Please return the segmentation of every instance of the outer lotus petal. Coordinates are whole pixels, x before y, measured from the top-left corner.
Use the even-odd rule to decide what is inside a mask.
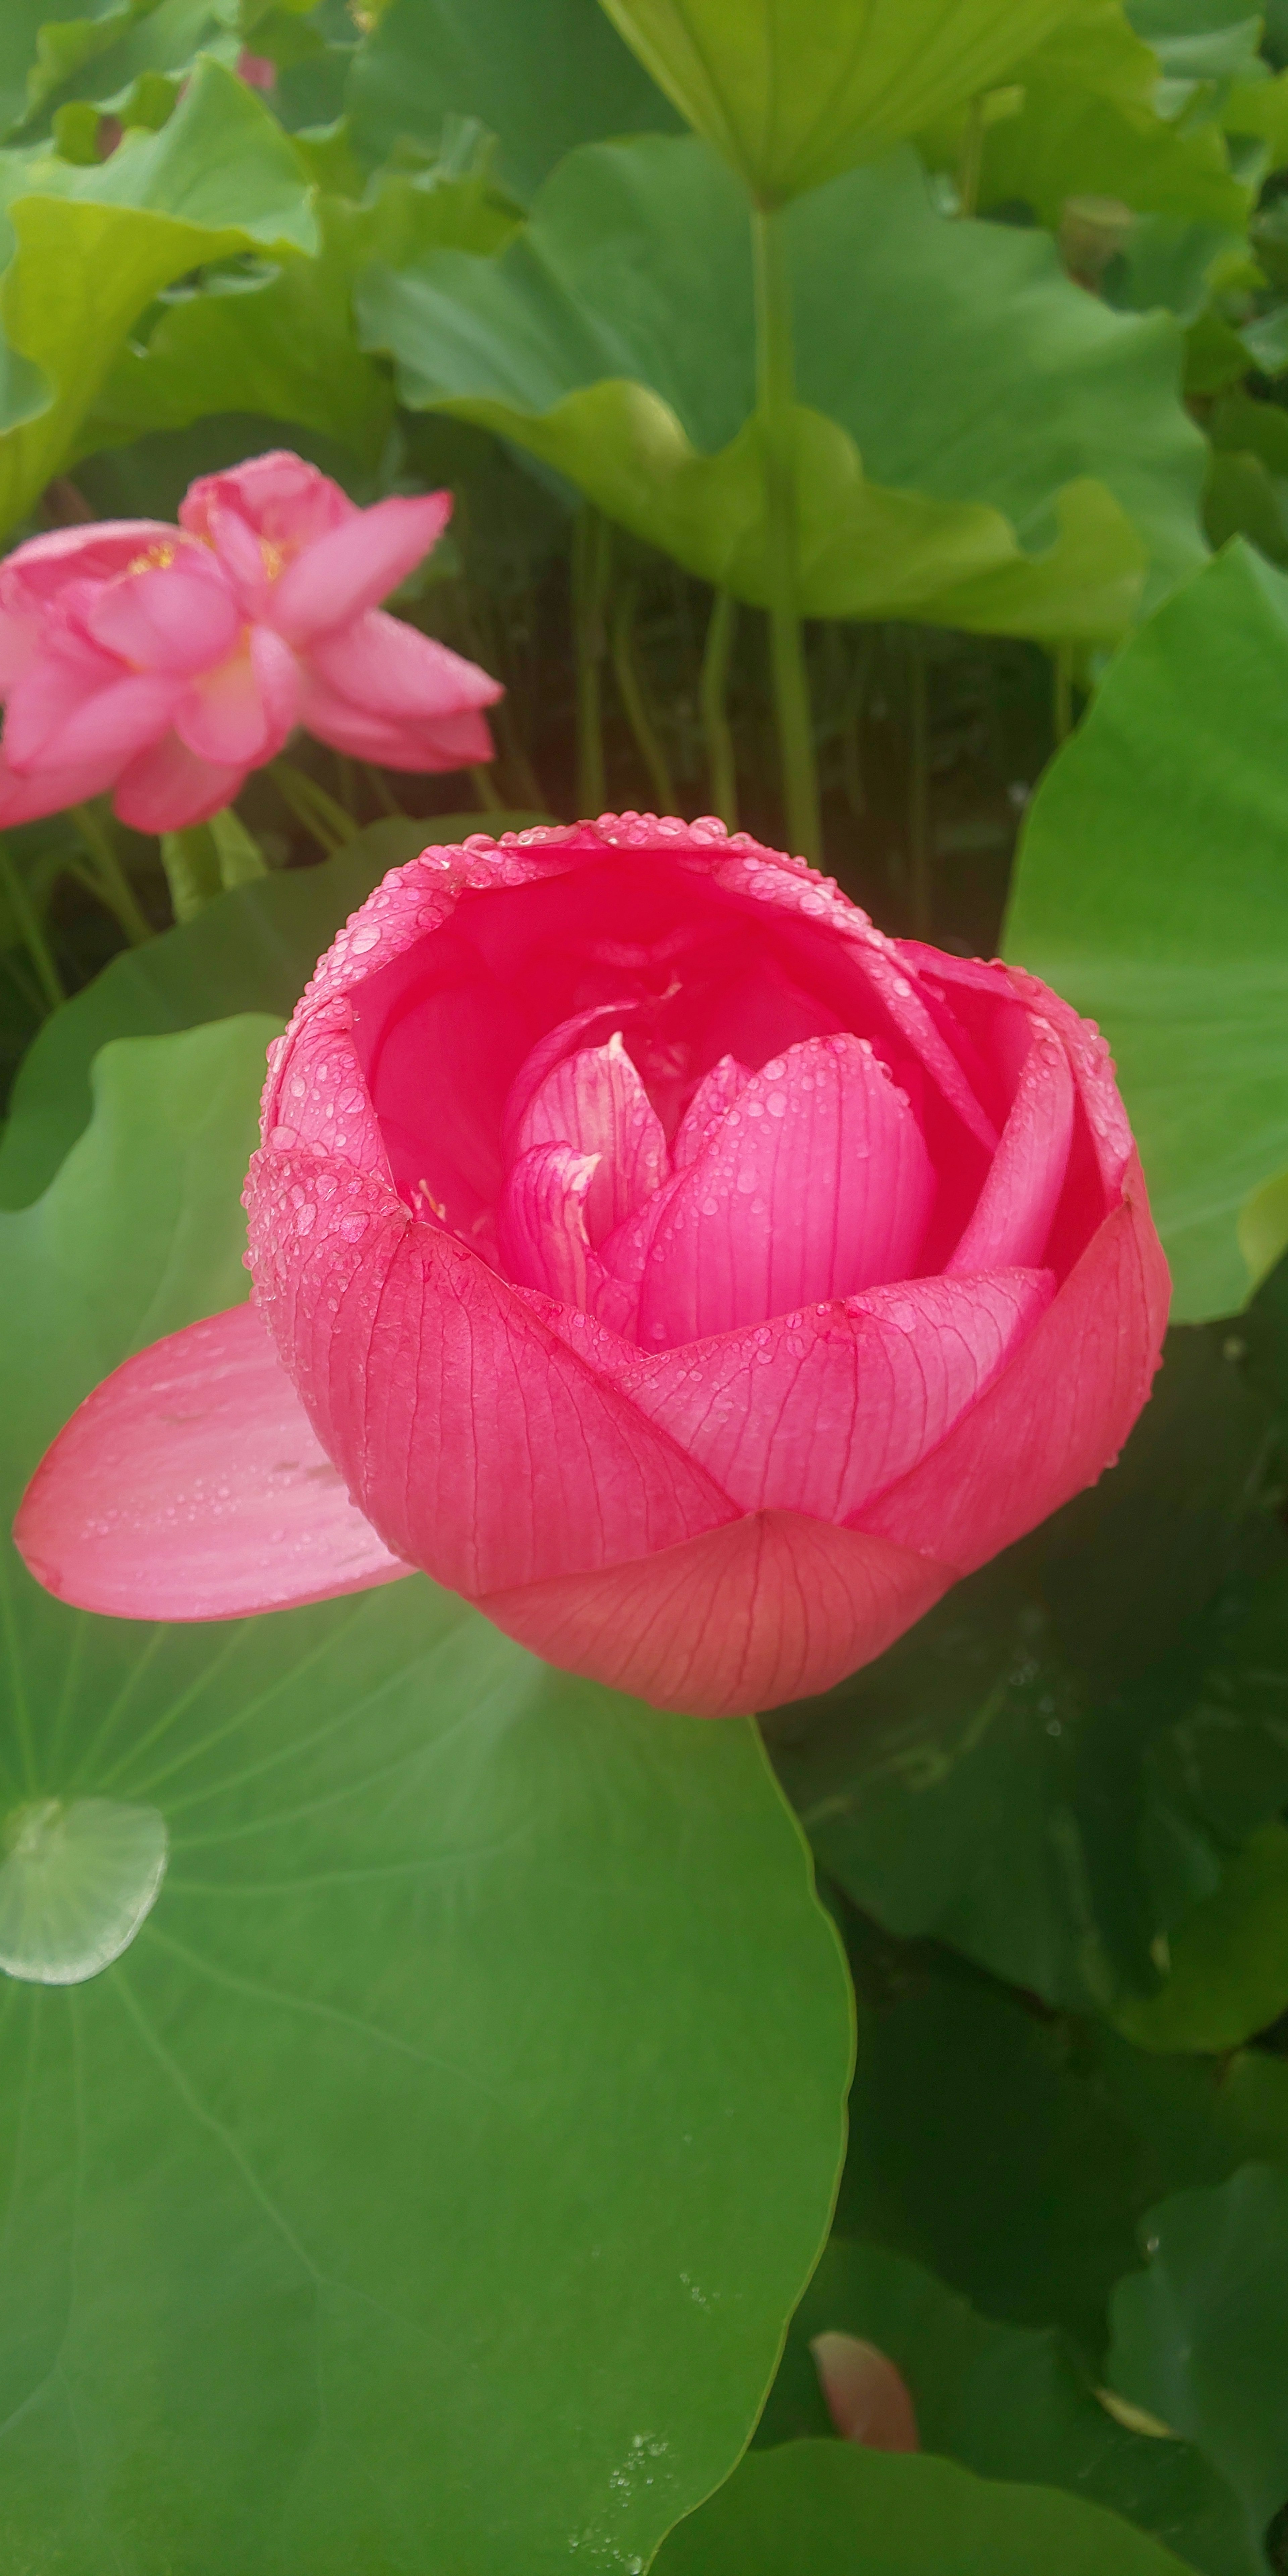
[[[18,685],[6,719],[5,750],[12,764],[18,768],[67,766],[116,776],[136,753],[167,732],[183,683],[156,674],[113,676],[107,683],[83,688],[78,701],[46,732],[38,750],[32,751],[26,721],[31,694],[45,665],[39,665]]]
[[[357,507],[331,478],[290,450],[269,451],[234,468],[194,480],[177,512],[181,526],[198,538],[210,539],[213,514],[219,510],[235,510],[254,534],[278,550],[298,550],[336,526],[361,515]]]
[[[332,633],[309,641],[307,659],[324,684],[367,713],[396,726],[410,720],[418,723],[490,705],[504,694],[502,685],[476,665],[396,617],[373,610]],[[349,530],[338,532],[348,542]]]
[[[968,1274],[1010,1265],[1025,1266],[1042,1261],[1067,1171],[1074,1124],[1075,1087],[1067,1053],[1047,1021],[1034,1017],[1032,1039],[999,1147],[975,1210],[954,1253],[945,1265],[948,1274]]]
[[[141,558],[177,552],[177,531],[169,522],[133,521],[95,521],[62,529],[25,541],[0,563],[0,607],[19,616],[41,611],[72,582],[116,579]]]
[[[622,1561],[731,1519],[734,1509],[713,1481],[576,1357],[529,1294],[510,1285],[452,1235],[412,1219],[387,1185],[325,1157],[260,1152],[252,1162],[247,1191],[252,1258],[259,1295],[280,1350],[324,1446],[390,1547],[467,1596]],[[289,1080],[289,1055],[276,1068]]]
[[[218,1619],[301,1604],[389,1581],[413,1570],[391,1556],[347,1496],[341,1477],[321,1450],[257,1311],[248,1305],[189,1327],[125,1362],[79,1408],[47,1454],[27,1491],[15,1527],[16,1543],[35,1576],[48,1590],[79,1607],[110,1615],[152,1620]]]
[[[727,1053],[702,1078],[685,1110],[675,1135],[672,1152],[675,1169],[680,1170],[692,1163],[712,1140],[728,1109],[733,1105],[751,1078],[751,1070]]]
[[[180,829],[205,820],[237,797],[247,774],[245,768],[221,765],[201,759],[171,732],[131,761],[116,783],[114,807],[119,819],[134,829],[153,834]]]
[[[868,1042],[845,1033],[805,1041],[761,1068],[729,1111],[703,1154],[688,1168],[654,1236],[641,1284],[638,1337],[645,1348],[676,1345],[794,1310],[807,1302],[839,1296],[912,1272],[932,1204],[935,1174],[913,1113]]]
[[[711,1718],[744,1714],[823,1690],[880,1653],[939,1598],[954,1578],[951,1569],[885,1541],[789,1512],[759,1513],[662,1552],[591,1575],[551,1580],[480,1597],[477,1604],[506,1632],[556,1664],[643,1698],[659,1707]]]
[[[55,746],[68,725],[100,691],[118,682],[122,676],[119,662],[90,645],[63,651],[38,650],[11,691],[5,713],[4,750],[9,765],[21,771],[46,762],[49,746]]]
[[[653,1356],[583,1324],[575,1337],[587,1360],[703,1466],[743,1510],[788,1509],[842,1522],[933,1451],[997,1376],[1052,1301],[1055,1283],[1050,1272],[1015,1269],[972,1279],[926,1278],[899,1283]]]
[[[375,504],[308,543],[283,572],[276,587],[272,615],[280,633],[297,646],[316,636],[330,635],[374,607],[432,550],[452,514],[453,500],[448,490],[420,496],[392,496]]]
[[[862,1511],[862,1525],[897,1544],[934,1553],[961,1574],[983,1563],[1096,1479],[1114,1460],[1149,1392],[1165,1332],[1170,1284],[1165,1260],[1152,1224],[1140,1163],[1133,1154],[1121,1205],[1104,1221],[1042,1319],[1021,1345],[1014,1360],[932,1456]]]
[[[170,568],[150,570],[104,585],[86,611],[84,623],[97,643],[139,670],[174,675],[191,673],[221,662],[233,648],[241,623],[238,605],[212,565],[208,572],[189,566],[185,556],[201,554],[193,547]]]
[[[394,725],[357,706],[305,668],[300,720],[312,734],[335,748],[386,767],[417,772],[436,772],[489,763],[495,754],[491,734],[483,715],[473,712]]]
[[[115,764],[102,763],[79,770],[66,767],[18,774],[9,769],[0,750],[0,830],[65,809],[69,805],[83,802],[110,787]]]
[[[530,1100],[520,1122],[515,1151],[522,1157],[534,1146],[562,1144],[591,1159],[593,1170],[585,1196],[585,1234],[594,1245],[645,1201],[670,1174],[664,1131],[619,1032],[603,1046],[583,1049],[563,1060],[545,1077]],[[549,1284],[524,1274],[528,1285]],[[551,1287],[550,1294],[565,1296],[565,1289]]]
[[[509,1172],[498,1215],[498,1243],[502,1267],[514,1281],[577,1309],[586,1307],[588,1239],[586,1209],[598,1168],[598,1156],[578,1153],[565,1144],[540,1144],[522,1154]]]

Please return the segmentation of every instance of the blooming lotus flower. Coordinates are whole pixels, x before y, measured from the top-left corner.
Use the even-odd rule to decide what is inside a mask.
[[[179,527],[152,521],[94,522],[30,540],[0,564],[0,696],[6,708],[0,755],[0,829],[112,790],[119,819],[145,832],[163,832],[204,820],[236,798],[249,772],[276,756],[298,724],[347,753],[398,769],[447,770],[491,760],[493,747],[481,709],[502,693],[489,675],[375,605],[432,549],[452,512],[450,493],[390,498],[362,510],[317,469],[283,450],[193,483],[181,506]]]
[[[1104,1042],[1032,976],[884,937],[828,880],[718,825],[630,816],[435,849],[390,874],[339,936],[275,1046],[246,1196],[256,1303],[183,1331],[124,1364],[73,1417],[32,1482],[16,1530],[29,1566],[50,1589],[86,1607],[148,1618],[222,1617],[340,1593],[421,1566],[551,1661],[673,1708],[718,1716],[819,1690],[881,1651],[955,1582],[1095,1478],[1115,1455],[1148,1392],[1164,1329],[1168,1278]]]

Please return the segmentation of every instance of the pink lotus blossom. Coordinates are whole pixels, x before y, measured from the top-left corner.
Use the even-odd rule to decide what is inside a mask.
[[[270,1056],[262,1135],[246,1187],[256,1304],[200,1324],[126,1363],[75,1415],[34,1478],[17,1526],[26,1561],[50,1589],[89,1608],[148,1618],[221,1617],[345,1591],[421,1566],[553,1662],[678,1710],[725,1715],[819,1690],[881,1651],[954,1583],[1094,1479],[1114,1457],[1148,1392],[1164,1329],[1168,1278],[1105,1046],[1093,1029],[1030,975],[885,938],[828,880],[717,825],[632,816],[431,850],[389,876],[338,937]]]
[[[119,819],[148,833],[199,823],[236,798],[250,772],[275,756],[298,725],[345,752],[397,769],[448,770],[491,760],[493,747],[481,709],[502,693],[484,672],[375,605],[432,549],[452,513],[451,493],[389,498],[362,510],[319,470],[283,450],[193,483],[181,506],[179,527],[152,521],[90,523],[29,540],[0,565],[0,695],[6,710],[0,754],[0,829],[112,790]]]

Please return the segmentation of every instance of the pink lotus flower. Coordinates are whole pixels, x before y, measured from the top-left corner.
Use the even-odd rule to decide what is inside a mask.
[[[0,757],[0,829],[110,791],[122,822],[157,833],[200,822],[235,799],[251,771],[276,756],[298,724],[345,752],[400,770],[447,770],[491,760],[493,747],[481,709],[502,693],[484,672],[375,606],[434,546],[452,512],[450,493],[390,498],[360,510],[331,479],[289,452],[274,452],[191,485],[176,527],[160,522],[103,522],[60,530],[20,545],[0,567],[0,695],[6,710]]]
[[[429,851],[386,878],[322,961],[271,1064],[246,1199],[257,1304],[197,1325],[129,1361],[81,1407],[37,1473],[18,1518],[18,1545],[48,1588],[87,1607],[147,1618],[220,1617],[330,1595],[422,1566],[543,1656],[669,1707],[718,1716],[819,1690],[883,1649],[948,1587],[1088,1483],[1112,1460],[1147,1395],[1164,1328],[1168,1277],[1103,1041],[1031,976],[885,939],[829,881],[723,827],[627,816]]]

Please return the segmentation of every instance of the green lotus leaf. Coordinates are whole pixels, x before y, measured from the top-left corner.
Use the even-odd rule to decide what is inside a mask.
[[[819,186],[861,161],[878,158],[952,107],[990,88],[1076,4],[1076,0],[975,0],[959,0],[947,11],[936,0],[602,0],[608,15],[688,122],[731,163],[757,202],[772,205]]]
[[[0,155],[0,184],[14,247],[0,282],[0,316],[8,365],[0,371],[0,532],[14,525],[73,452],[80,427],[139,313],[164,286],[202,264],[245,252],[312,252],[318,244],[310,190],[287,138],[253,91],[211,60],[200,66],[174,115],[158,135],[133,131],[106,163],[87,169],[41,154]]]
[[[1242,1204],[1288,1164],[1288,886],[1283,867],[1283,815],[1288,773],[1281,713],[1288,682],[1288,580],[1238,541],[1163,607],[1111,667],[1083,725],[1046,774],[1026,820],[1005,935],[1007,954],[1040,974],[1105,1030],[1138,1140],[1174,1283],[1173,1313],[1184,1320],[1233,1311],[1253,1285],[1236,1230]]]
[[[586,142],[643,131],[670,131],[678,122],[669,101],[641,69],[593,0],[543,0],[539,11],[527,0],[393,0],[355,58],[347,89],[355,144],[372,162],[384,162],[406,137],[437,150],[446,119],[473,116],[497,138],[497,175],[525,201],[567,152]]]
[[[1288,2173],[1269,2165],[1247,2164],[1218,2188],[1177,2194],[1150,2212],[1140,2230],[1149,2268],[1125,2278],[1115,2295],[1111,2384],[1132,2403],[1147,2409],[1195,2444],[1241,2498],[1255,2547],[1288,2495]]]
[[[910,2392],[922,2447],[987,2477],[1058,2487],[1115,2510],[1211,2576],[1265,2576],[1260,2558],[1250,2547],[1234,2495],[1188,2444],[1155,2439],[1113,2418],[1058,2331],[1007,2326],[979,2313],[920,2265],[884,2246],[833,2236],[793,2322],[783,2363],[756,2436],[757,2447],[830,2432],[810,2341],[836,2330],[868,2341],[894,2361]]]
[[[793,208],[783,221],[798,319],[796,443],[802,606],[810,615],[922,619],[1046,639],[1120,634],[1140,604],[1203,560],[1195,513],[1203,447],[1174,397],[1180,340],[1168,319],[1115,317],[1064,279],[1048,242],[993,226],[948,222],[934,212],[911,154],[850,175]],[[358,290],[359,339],[395,355],[402,399],[482,423],[560,469],[602,509],[697,573],[762,606],[770,595],[759,428],[754,418],[754,342],[747,226],[736,188],[700,143],[651,139],[574,153],[542,191],[527,231],[496,261],[437,254],[398,273],[375,264]]]
[[[1273,1819],[1288,1790],[1283,1732],[1288,1710],[1288,1552],[1261,1465],[1282,1416],[1279,1401],[1261,1385],[1245,1342],[1216,1329],[1172,1332],[1153,1396],[1115,1469],[1026,1540],[951,1592],[903,1641],[824,1699],[768,1721],[780,1773],[825,1868],[857,1903],[900,1937],[933,1936],[1058,2007],[1104,2011],[1158,1987],[1171,1938],[1181,1948],[1246,1842]],[[1266,1337],[1272,1358],[1284,1345],[1273,1314],[1254,1309],[1247,1339]]]
[[[1190,2049],[1217,2052],[1231,2048],[1275,2022],[1288,2007],[1288,1830],[1276,1821],[1265,1825],[1234,1860],[1221,1887],[1183,1919],[1170,1942],[1167,1979],[1158,1994],[1122,2003],[1116,2017],[1120,2028],[1138,2046],[1165,2051]]]
[[[11,2197],[0,2263],[0,2469],[7,2553],[85,2576],[128,2560],[134,2576],[223,2567],[309,2576],[396,2565],[409,2576],[556,2576],[570,2556],[647,2560],[667,2527],[728,2473],[747,2436],[826,2225],[840,2157],[852,2014],[840,1951],[750,1723],[703,1727],[567,1682],[418,1577],[374,1595],[255,1621],[166,1629],[82,1616],[37,1590],[7,1545],[0,1560],[0,2151]],[[95,1116],[35,1205],[0,1217],[5,1508],[77,1397],[129,1349],[246,1293],[238,1194],[272,1020],[259,1016],[108,1046],[97,1059]]]
[[[749,2455],[718,2495],[674,2532],[655,2562],[656,2576],[779,2576],[796,2567],[815,2576],[998,2576],[1149,2576],[1182,2576],[1184,2562],[1104,2508],[1047,2488],[987,2482],[943,2459],[888,2454],[844,2443],[807,2441]]]

